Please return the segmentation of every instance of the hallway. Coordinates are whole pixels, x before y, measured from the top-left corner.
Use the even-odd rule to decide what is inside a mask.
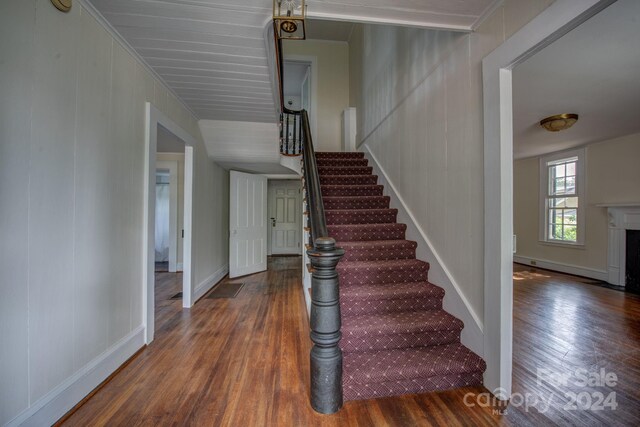
[[[230,280],[246,284],[235,299],[202,299],[190,310],[178,310],[157,329],[155,341],[145,349],[66,421],[64,426],[127,425],[267,426],[354,425],[420,425],[470,421],[477,425],[490,425],[495,423],[492,415],[460,405],[467,390],[479,393],[483,389],[466,389],[430,395],[400,397],[347,403],[337,415],[319,416],[309,407],[309,332],[300,282],[300,257],[271,257],[269,261],[269,271]]]
[[[65,422],[64,426],[109,425],[288,426],[414,426],[437,425],[577,425],[637,425],[639,421],[640,345],[638,331],[640,312],[640,297],[583,283],[581,278],[519,267],[514,274],[514,393],[532,393],[542,398],[554,393],[550,409],[545,413],[511,405],[504,416],[492,413],[492,409],[465,405],[465,394],[475,394],[466,403],[474,403],[482,388],[469,388],[422,395],[413,395],[373,400],[348,402],[338,414],[323,417],[312,412],[308,401],[309,333],[300,283],[300,259],[296,257],[274,257],[269,259],[269,271],[231,280],[246,283],[235,299],[201,299],[190,311],[177,309],[156,331],[156,339]],[[591,367],[596,359],[608,370],[618,374],[616,411],[566,411],[565,388],[536,384],[536,368]]]

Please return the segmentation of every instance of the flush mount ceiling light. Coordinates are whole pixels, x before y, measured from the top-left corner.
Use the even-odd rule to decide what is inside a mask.
[[[555,115],[546,118],[540,121],[540,125],[548,131],[552,132],[556,132],[568,129],[574,125],[579,118],[578,114],[568,113],[563,114]]]
[[[273,18],[276,25],[278,36],[281,39],[303,40],[306,38],[305,29],[305,21],[306,9],[305,0],[273,0]]]

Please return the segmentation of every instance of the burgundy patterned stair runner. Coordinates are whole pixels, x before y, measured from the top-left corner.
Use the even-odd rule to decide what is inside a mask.
[[[343,381],[344,400],[354,400],[433,391],[482,384],[482,375],[486,367],[482,359],[460,343],[460,334],[463,328],[463,322],[442,309],[442,301],[445,293],[443,289],[428,282],[429,263],[416,259],[416,243],[405,239],[406,225],[396,223],[397,210],[389,208],[390,198],[383,195],[383,186],[377,184],[377,180],[363,153],[345,153],[317,152],[316,157],[329,233],[346,252],[337,269],[340,276],[340,301],[342,321]]]

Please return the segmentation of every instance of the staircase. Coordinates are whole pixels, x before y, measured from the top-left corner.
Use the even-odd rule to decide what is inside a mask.
[[[416,243],[405,239],[406,225],[396,223],[397,209],[389,209],[390,198],[385,195],[363,153],[317,152],[316,157],[328,232],[346,252],[337,269],[339,275],[342,330],[341,348],[343,352],[343,400],[356,400],[448,389],[466,386],[481,385],[486,364],[481,358],[459,342],[464,323],[442,309],[442,301],[445,293],[443,289],[428,282],[429,263],[416,259]]]

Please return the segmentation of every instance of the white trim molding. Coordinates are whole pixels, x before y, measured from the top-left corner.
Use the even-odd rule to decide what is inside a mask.
[[[607,271],[568,264],[542,259],[514,255],[513,260],[516,263],[564,273],[579,276],[585,277],[607,282]]]
[[[36,426],[52,425],[69,411],[140,349],[145,345],[144,338],[144,326],[139,326],[108,349],[29,407],[29,409],[23,412],[8,423],[5,427],[24,426]]]
[[[626,230],[640,230],[640,203],[623,204],[597,205],[600,207],[606,207],[608,212],[608,259],[606,277],[604,280],[611,284],[621,286],[626,286]]]
[[[485,210],[484,267],[484,321],[485,329],[484,340],[485,358],[487,365],[483,384],[499,398],[508,399],[511,394],[512,376],[513,284],[512,247],[513,225],[513,148],[512,69],[608,6],[616,0],[557,0],[482,60],[483,82],[484,158],[484,204]]]
[[[429,280],[446,290],[443,305],[446,311],[461,319],[464,323],[464,328],[461,335],[461,342],[482,357],[484,352],[483,343],[483,323],[466,298],[464,294],[432,244],[427,234],[418,223],[402,197],[397,190],[395,186],[370,149],[367,143],[360,146],[360,150],[364,152],[374,170],[374,174],[379,176],[379,184],[384,185],[386,193],[391,199],[391,206],[398,209],[398,221],[407,224],[406,237],[419,243],[416,252],[417,258],[426,260],[430,263]]]
[[[143,300],[143,317],[146,334],[145,341],[148,345],[154,338],[155,297],[155,183],[157,139],[157,126],[161,125],[185,143],[184,194],[183,225],[184,229],[183,250],[183,307],[188,308],[193,305],[192,250],[192,221],[194,157],[194,148],[196,141],[192,136],[151,104],[146,102],[145,147],[144,198],[143,233],[143,284],[142,288]]]

